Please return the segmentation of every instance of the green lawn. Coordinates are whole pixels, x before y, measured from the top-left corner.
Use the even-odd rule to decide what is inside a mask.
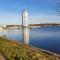
[[[41,50],[31,48],[28,46],[22,43],[19,43],[15,41],[13,41],[0,37],[0,53],[4,56],[6,60],[58,60],[56,59],[60,60],[60,58],[48,53],[40,51]]]

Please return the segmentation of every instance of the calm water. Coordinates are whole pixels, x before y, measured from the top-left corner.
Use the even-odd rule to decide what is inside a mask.
[[[50,27],[46,28],[39,28],[29,29],[29,44],[33,46],[47,50],[60,54],[60,27]],[[14,40],[19,41],[21,42],[23,39],[23,32],[24,31],[20,30],[16,29],[18,30],[6,30],[0,31],[0,35],[4,35],[8,37],[7,38]]]

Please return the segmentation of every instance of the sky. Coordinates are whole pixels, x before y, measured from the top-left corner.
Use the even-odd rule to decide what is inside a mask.
[[[57,0],[0,0],[0,24],[20,24],[21,26],[22,22],[22,18],[21,14],[22,16],[22,12],[24,9],[28,9],[27,10],[29,13],[29,19],[28,20],[29,24],[33,24],[37,23],[35,24],[44,23],[60,23],[60,16],[57,16],[56,10],[57,6],[56,8],[57,4]]]

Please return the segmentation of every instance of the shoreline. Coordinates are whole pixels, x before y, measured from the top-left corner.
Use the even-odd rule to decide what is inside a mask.
[[[24,44],[26,43],[19,42],[15,40],[9,39],[5,36],[0,36],[1,37],[5,39],[7,39],[11,41],[15,41],[20,44],[21,43],[30,47],[30,48],[40,50],[47,53],[52,54],[57,56],[57,54],[60,58],[60,54],[53,52],[51,52],[47,50],[39,48],[32,46],[28,45],[30,44]]]
[[[53,52],[52,52],[45,50],[38,48],[31,46],[27,45],[29,44],[20,43],[22,42],[13,41],[9,39],[8,39],[5,37],[0,37],[1,38],[6,40],[7,41],[11,41],[8,43],[12,42],[10,43],[14,42],[12,43],[16,42],[14,43],[20,44],[24,46],[24,49],[26,46],[26,49],[29,49],[36,52],[40,52],[44,55],[43,56],[46,54],[48,56],[55,56],[56,60],[59,59],[60,59],[60,55]],[[12,44],[12,46],[13,46],[13,45]]]
[[[29,47],[33,49],[40,50],[47,53],[52,54],[57,56],[57,54],[60,58],[60,54],[53,52],[51,52],[47,50],[39,48],[32,46],[28,45],[30,44],[24,44],[26,43],[19,42],[15,40],[9,39],[5,36],[0,36],[1,37],[5,39],[7,39],[11,41],[15,41],[20,44],[20,43]]]

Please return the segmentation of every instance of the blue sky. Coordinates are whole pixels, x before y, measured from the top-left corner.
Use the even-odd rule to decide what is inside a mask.
[[[60,17],[56,17],[58,18],[54,17],[57,15],[56,12],[56,4],[57,0],[0,0],[0,24],[21,24],[22,21],[21,16],[23,9],[27,9],[29,13],[29,23],[60,23]],[[51,17],[51,18],[50,19],[50,17]]]

